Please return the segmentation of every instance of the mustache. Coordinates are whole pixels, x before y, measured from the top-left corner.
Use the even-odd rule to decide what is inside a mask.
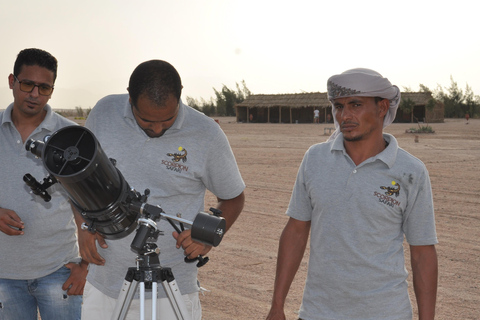
[[[349,125],[359,125],[359,123],[352,121],[342,121],[340,124],[340,126]]]

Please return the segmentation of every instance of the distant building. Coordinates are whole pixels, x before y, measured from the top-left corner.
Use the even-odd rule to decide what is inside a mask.
[[[314,109],[319,110],[320,123],[333,122],[331,111],[331,105],[327,97],[327,93],[313,92],[315,93],[283,94],[261,94],[248,96],[243,102],[235,105],[237,122],[278,123],[314,123]],[[421,122],[438,123],[444,121],[444,105],[437,101],[432,109],[426,108],[432,98],[431,93],[423,92],[408,92],[402,94],[402,99],[410,99],[414,104],[413,112],[405,113],[399,108],[394,122]]]

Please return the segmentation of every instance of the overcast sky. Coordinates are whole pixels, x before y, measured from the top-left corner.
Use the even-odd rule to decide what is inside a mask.
[[[181,75],[184,88],[182,96],[208,100],[214,96],[213,88],[220,89],[225,85],[232,89],[243,80],[253,94],[293,93],[326,91],[326,81],[330,76],[355,67],[371,68],[381,73],[402,89],[406,87],[416,91],[421,83],[432,89],[450,86],[451,75],[463,91],[469,85],[476,95],[480,95],[480,25],[475,2],[470,0],[444,1],[406,0],[402,1],[314,0],[310,1],[214,0],[140,0],[136,1],[90,0],[75,1],[63,0],[46,0],[40,1],[17,0],[0,2],[0,75],[4,78],[0,85],[0,110],[5,108],[13,101],[7,78],[13,71],[14,60],[21,49],[32,47],[42,48],[53,54],[59,61],[58,77],[50,104],[55,108],[91,108],[103,96],[114,93],[126,93],[130,74],[139,63],[152,59],[163,59],[174,65]]]

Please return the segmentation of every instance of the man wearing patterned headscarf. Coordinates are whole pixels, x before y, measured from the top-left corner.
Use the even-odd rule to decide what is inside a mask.
[[[336,120],[336,109],[333,102],[337,98],[357,96],[360,97],[376,97],[388,99],[390,103],[388,111],[384,118],[383,127],[390,125],[395,119],[397,109],[399,105],[401,96],[400,91],[397,86],[391,84],[389,80],[383,77],[378,72],[368,69],[358,68],[345,71],[342,74],[331,76],[327,83],[328,93],[328,98],[332,103],[332,112],[334,119],[336,130],[328,140],[332,140],[340,133],[339,124]]]
[[[310,233],[310,252],[307,277],[299,315],[300,319],[354,319],[411,320],[413,314],[408,293],[407,274],[404,264],[403,237],[409,244],[414,289],[418,307],[419,319],[434,319],[438,271],[435,246],[437,242],[431,186],[427,169],[422,162],[399,147],[396,139],[391,135],[384,133],[382,129],[393,122],[400,99],[400,90],[377,72],[367,69],[352,69],[328,79],[328,95],[333,107],[336,129],[334,136],[326,142],[313,145],[306,153],[300,166],[287,213],[289,219],[280,239],[272,305],[267,320],[285,319],[284,303],[290,287],[304,254]]]

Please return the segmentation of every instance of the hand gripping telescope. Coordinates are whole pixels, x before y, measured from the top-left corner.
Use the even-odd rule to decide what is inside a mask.
[[[194,240],[212,246],[218,246],[222,239],[225,231],[225,220],[213,209],[213,215],[203,212],[199,212],[193,222],[175,216],[167,215],[160,207],[147,204],[148,188],[143,196],[130,187],[119,170],[115,166],[116,161],[107,157],[93,133],[85,127],[79,126],[69,126],[58,130],[44,141],[28,140],[26,144],[26,149],[42,159],[44,166],[50,174],[41,183],[29,174],[25,174],[24,180],[34,194],[41,196],[46,201],[50,201],[51,198],[46,189],[57,182],[65,189],[72,203],[82,215],[91,232],[98,232],[108,239],[117,239],[125,237],[134,231],[139,225],[138,234],[147,234],[154,221],[161,218],[166,220],[178,231],[175,223],[179,224],[182,230],[185,225],[191,226],[191,235]],[[138,249],[143,245],[140,239],[132,249]]]

